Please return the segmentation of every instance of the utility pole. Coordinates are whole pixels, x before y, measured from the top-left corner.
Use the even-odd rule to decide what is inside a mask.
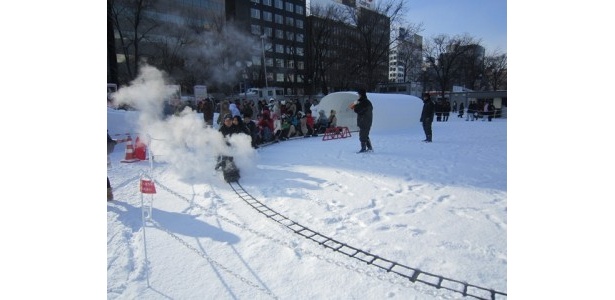
[[[264,69],[265,83],[267,89],[268,87],[267,71],[266,66],[266,60],[264,44],[264,40],[266,37],[266,35],[264,34],[259,37],[261,37],[262,45],[263,64]]]

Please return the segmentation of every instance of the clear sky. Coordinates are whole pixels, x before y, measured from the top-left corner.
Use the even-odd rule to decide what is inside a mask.
[[[467,33],[477,39],[481,39],[487,53],[489,53],[497,49],[503,53],[507,52],[507,0],[501,0],[410,0],[406,3],[409,7],[409,12],[407,16],[408,21],[414,23],[423,23],[423,27],[424,31],[419,34],[426,38],[440,34],[454,35]]]

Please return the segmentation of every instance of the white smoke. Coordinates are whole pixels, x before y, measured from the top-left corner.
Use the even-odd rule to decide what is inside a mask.
[[[164,117],[163,113],[164,101],[172,94],[166,86],[165,74],[153,67],[145,65],[140,70],[138,77],[127,86],[120,88],[114,97],[114,102],[118,105],[127,104],[139,111],[139,115],[137,128],[140,139],[148,146],[156,162],[165,162],[173,165],[180,176],[188,180],[197,180],[211,176],[219,155],[226,155],[233,156],[237,165],[242,171],[252,169],[254,165],[255,150],[251,147],[250,137],[246,135],[233,135],[228,139],[229,145],[218,130],[205,126],[202,114],[198,114],[187,107],[177,115]]]

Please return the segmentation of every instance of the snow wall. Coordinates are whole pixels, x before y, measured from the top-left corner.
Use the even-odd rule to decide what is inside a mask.
[[[107,107],[107,129],[112,138],[116,139],[119,138],[125,138],[125,133],[130,133],[132,138],[136,140],[136,135],[137,133],[139,112],[133,111],[115,110]],[[121,136],[115,136],[117,135],[123,135]]]
[[[368,99],[372,102],[373,108],[373,121],[371,131],[407,129],[421,126],[420,117],[423,105],[423,101],[419,98],[415,96],[400,94],[367,93]],[[336,111],[338,126],[347,126],[352,131],[358,131],[356,119],[356,113],[348,107],[353,102],[359,98],[357,92],[351,91],[346,92],[337,92],[329,94],[322,98],[318,106],[318,110],[324,110],[328,117],[332,108]]]

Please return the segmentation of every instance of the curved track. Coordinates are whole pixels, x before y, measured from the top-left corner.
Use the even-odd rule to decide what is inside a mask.
[[[507,297],[506,293],[486,288],[427,272],[398,263],[346,244],[326,236],[296,222],[268,207],[256,199],[243,188],[239,182],[230,182],[229,184],[236,194],[240,198],[258,212],[293,231],[295,233],[300,235],[334,251],[364,262],[384,270],[388,272],[392,272],[413,282],[419,282],[440,289],[444,289],[479,299],[489,299],[494,300],[500,296]]]

